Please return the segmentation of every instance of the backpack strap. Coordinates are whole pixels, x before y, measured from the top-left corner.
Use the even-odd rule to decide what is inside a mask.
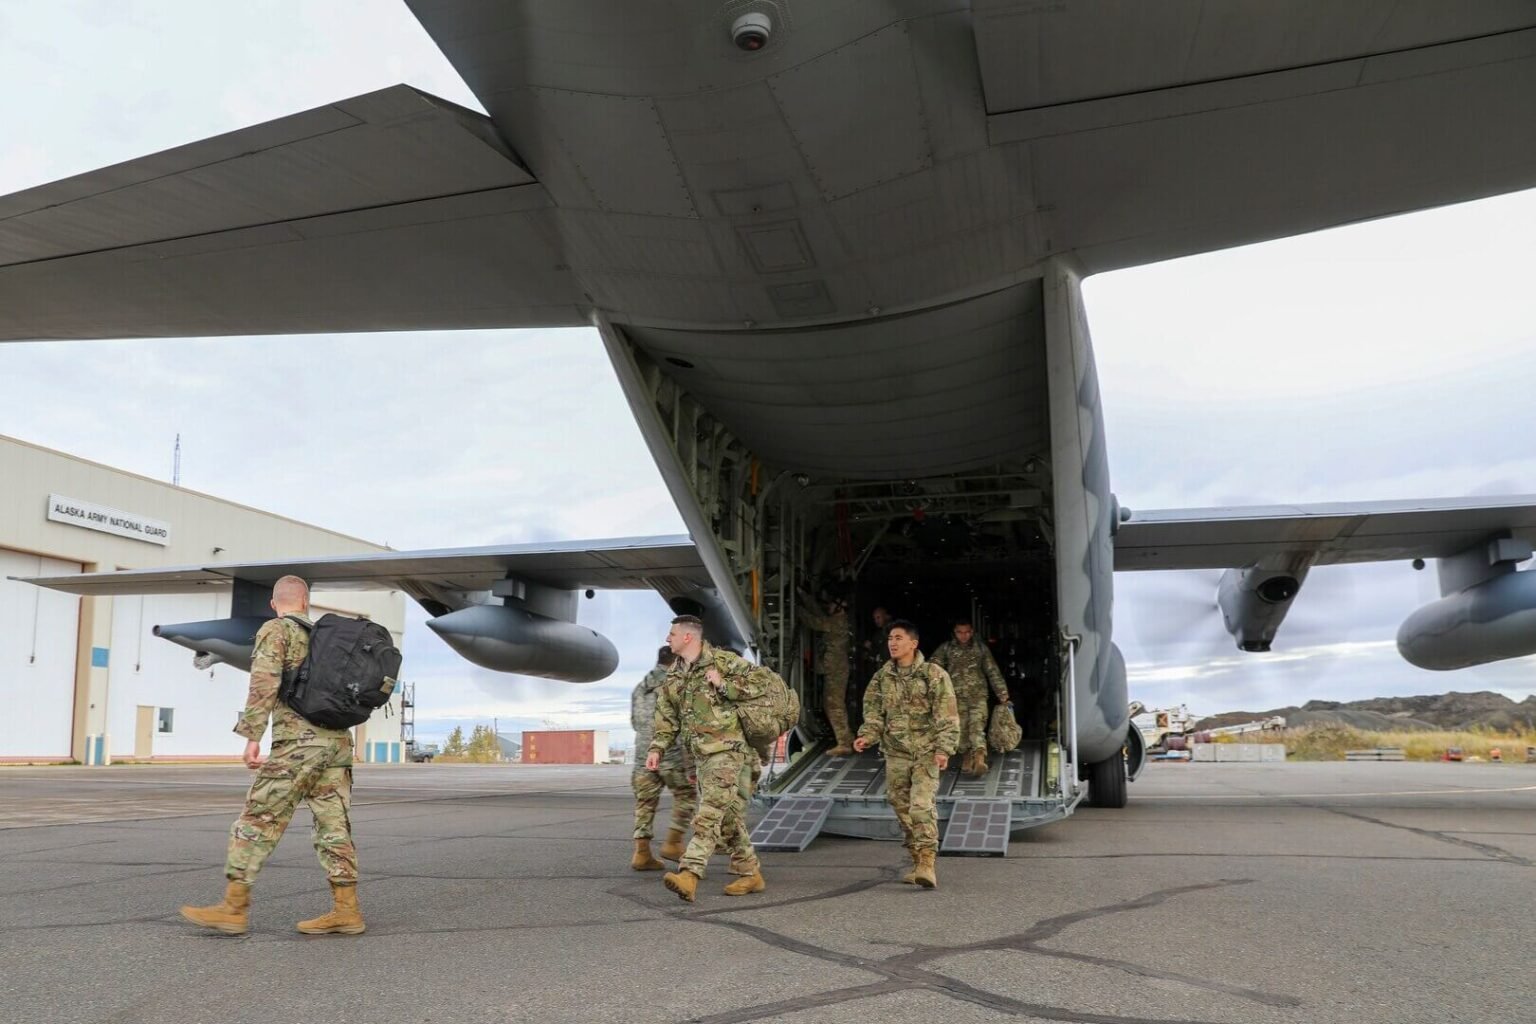
[[[290,704],[299,675],[308,657],[292,668],[284,667],[279,686],[278,699],[285,704]],[[280,617],[280,621],[289,622],[299,627],[308,635],[312,635],[314,629],[312,624],[295,615],[289,614]]]

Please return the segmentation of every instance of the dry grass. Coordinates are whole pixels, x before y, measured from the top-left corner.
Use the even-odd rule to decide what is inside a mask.
[[[1343,760],[1346,751],[1384,747],[1402,747],[1409,761],[1437,761],[1448,747],[1460,747],[1467,757],[1475,756],[1489,761],[1492,749],[1500,749],[1505,762],[1524,763],[1528,746],[1536,746],[1536,732],[1446,731],[1365,731],[1342,725],[1313,725],[1271,732],[1218,737],[1218,742],[1284,743],[1287,748],[1287,759],[1312,761]]]

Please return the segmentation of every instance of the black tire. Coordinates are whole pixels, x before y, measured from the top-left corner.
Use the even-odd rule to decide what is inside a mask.
[[[1113,756],[1103,761],[1088,765],[1089,796],[1088,801],[1091,806],[1116,809],[1125,807],[1128,801],[1126,765],[1123,753],[1118,751]]]

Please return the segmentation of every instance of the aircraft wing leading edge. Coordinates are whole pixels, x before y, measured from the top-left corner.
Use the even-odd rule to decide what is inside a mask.
[[[204,593],[232,587],[236,580],[268,586],[286,574],[302,576],[317,590],[417,590],[424,586],[459,591],[484,591],[501,579],[512,578],[561,590],[594,589],[655,589],[664,591],[713,585],[691,539],[683,535],[351,555],[274,562],[218,564],[31,578],[22,580],[42,587],[85,596]]]
[[[1226,569],[1252,566],[1271,557],[1308,556],[1311,564],[1322,565],[1422,558],[1449,558],[1497,535],[1536,540],[1536,494],[1499,497],[1168,510],[1136,512],[1119,525],[1114,540],[1116,570]]]
[[[396,86],[0,198],[0,341],[109,337],[157,337],[584,324],[580,294],[547,222],[551,201],[484,116],[406,86]]]

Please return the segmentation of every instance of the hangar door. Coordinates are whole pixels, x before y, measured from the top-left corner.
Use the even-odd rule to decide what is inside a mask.
[[[66,759],[70,757],[79,623],[79,598],[13,581],[6,577],[79,573],[81,565],[0,548],[0,709],[0,759],[27,758]]]

